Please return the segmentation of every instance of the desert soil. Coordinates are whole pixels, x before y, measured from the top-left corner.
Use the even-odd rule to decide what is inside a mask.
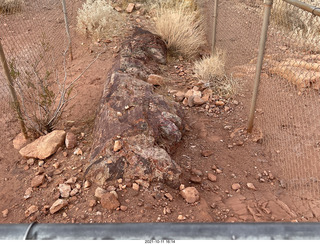
[[[237,75],[242,87],[240,93],[227,101],[217,97],[206,107],[186,107],[181,104],[185,112],[185,121],[187,130],[180,144],[172,154],[172,158],[182,167],[181,183],[186,187],[191,186],[199,190],[200,200],[190,205],[180,196],[180,190],[169,187],[165,183],[153,182],[148,185],[141,185],[138,191],[133,189],[131,183],[121,182],[121,180],[108,182],[103,188],[116,191],[121,206],[118,210],[110,211],[103,208],[95,196],[96,184],[84,188],[83,172],[89,164],[87,160],[92,140],[92,132],[95,116],[108,70],[111,68],[121,40],[113,39],[107,46],[106,50],[79,81],[77,88],[77,96],[68,106],[60,124],[57,128],[72,132],[77,136],[77,148],[82,149],[82,155],[75,155],[73,150],[62,148],[40,166],[38,160],[29,165],[13,147],[12,141],[19,132],[15,118],[8,113],[1,121],[2,133],[0,161],[0,199],[0,223],[67,223],[152,222],[265,222],[286,221],[290,222],[317,221],[320,213],[317,201],[309,200],[307,201],[295,196],[282,185],[277,168],[263,145],[263,136],[257,127],[252,135],[246,133],[247,118],[251,96],[252,79],[254,75],[254,65],[250,64],[228,67]],[[161,67],[166,83],[155,90],[173,100],[173,90],[187,90],[193,88],[197,83],[192,75],[192,65],[189,61],[172,58],[167,65]],[[83,70],[99,51],[103,49],[99,43],[93,45],[77,36],[75,42],[86,42],[75,50],[74,60],[69,69],[72,77],[76,77],[78,70]],[[59,212],[52,214],[47,210],[60,196],[58,185],[75,176],[77,183],[70,185],[74,188],[79,187],[78,193],[68,199],[68,205]],[[33,188],[29,198],[25,199],[26,192],[31,186],[31,181],[39,172],[47,174],[46,182],[39,187]],[[131,25],[148,25],[149,19],[134,12],[128,18]],[[30,216],[26,211],[32,206],[33,212]],[[215,105],[216,101],[220,101],[220,105]],[[242,56],[235,56],[236,60]]]

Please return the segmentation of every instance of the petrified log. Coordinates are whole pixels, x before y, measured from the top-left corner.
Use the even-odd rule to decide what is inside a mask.
[[[149,74],[156,73],[160,64],[164,64],[166,60],[166,52],[165,45],[160,38],[151,33],[139,29],[130,41],[125,42],[119,55],[117,64],[109,73],[101,101],[100,111],[97,117],[93,135],[94,140],[90,158],[90,165],[86,171],[87,177],[99,184],[104,184],[106,180],[120,178],[131,180],[138,179],[163,181],[169,185],[177,185],[179,181],[180,168],[171,158],[168,152],[172,152],[182,138],[183,128],[182,114],[178,104],[167,100],[161,95],[154,93],[154,86],[144,81]]]

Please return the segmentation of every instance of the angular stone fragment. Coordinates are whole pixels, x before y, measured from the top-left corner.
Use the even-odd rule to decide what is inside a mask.
[[[117,199],[114,194],[110,193],[106,193],[101,196],[101,204],[103,208],[110,210],[114,210],[120,206],[120,204],[118,200]]]
[[[71,132],[67,132],[66,134],[65,143],[67,149],[73,149],[77,144],[77,139],[75,135]]]
[[[25,216],[28,217],[32,214],[38,211],[38,207],[34,205],[30,206],[25,212]]]
[[[39,176],[35,176],[32,180],[31,183],[31,187],[37,187],[41,185],[45,182],[45,175],[37,175]]]
[[[180,191],[181,196],[185,199],[187,203],[194,203],[200,199],[200,197],[199,193],[195,187],[188,187]]]
[[[44,136],[39,137],[38,139],[33,142],[22,148],[19,152],[23,157],[32,158],[45,159],[55,153],[58,149],[58,148],[64,144],[65,136],[66,135],[65,131],[60,130],[56,130]]]
[[[57,212],[69,204],[68,203],[65,199],[59,199],[57,200],[56,200],[50,208],[50,213],[53,214]]]
[[[132,13],[135,7],[135,4],[133,3],[129,3],[126,9],[127,14],[128,13]]]

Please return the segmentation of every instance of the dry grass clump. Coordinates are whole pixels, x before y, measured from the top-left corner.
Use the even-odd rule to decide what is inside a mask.
[[[116,35],[122,31],[125,21],[121,14],[114,10],[112,6],[105,0],[87,0],[82,6],[82,8],[78,10],[77,19],[77,28],[79,32],[83,34],[91,37],[94,39],[98,39],[110,37]]]
[[[155,9],[156,13],[155,28],[156,33],[166,42],[168,50],[175,54],[180,54],[186,58],[191,58],[195,56],[198,52],[201,46],[205,45],[205,33],[203,23],[203,19],[200,17],[199,12],[192,9],[185,3],[189,1],[165,1],[165,0],[158,3]]]
[[[274,6],[272,12],[272,21],[275,26],[285,32],[290,34],[292,37],[297,39],[297,41],[312,45],[320,41],[320,17],[315,16],[308,12],[287,3],[281,0],[274,0]],[[320,0],[305,0],[304,2],[314,6],[320,6]]]
[[[239,88],[238,82],[231,77],[227,77],[225,70],[226,55],[225,52],[217,50],[215,55],[206,56],[199,60],[194,63],[194,70],[195,76],[213,90],[213,92],[217,95],[228,97],[236,94]]]
[[[22,6],[24,2],[24,0],[0,0],[0,14],[4,13],[5,14],[12,14],[21,11]]]

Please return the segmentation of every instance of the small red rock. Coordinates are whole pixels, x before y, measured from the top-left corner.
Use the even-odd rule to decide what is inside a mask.
[[[50,208],[50,213],[53,214],[57,212],[63,208],[64,207],[68,205],[68,202],[64,199],[59,199],[57,200],[56,200]]]
[[[215,153],[211,150],[205,150],[201,152],[201,155],[204,157],[208,157],[214,154]]]
[[[8,215],[9,211],[10,210],[6,209],[2,211],[2,214],[5,219]]]
[[[238,183],[234,183],[236,184],[232,184],[232,189],[235,190],[235,191],[240,189],[241,187],[242,186]]]
[[[67,149],[73,149],[77,144],[77,139],[75,135],[75,134],[72,133],[72,132],[68,132],[66,133],[65,144]]]
[[[103,194],[101,197],[101,206],[106,209],[110,210],[114,210],[118,208],[120,205],[119,201],[117,199],[114,194],[108,192],[108,193]]]
[[[199,200],[200,198],[199,193],[195,187],[188,187],[186,188],[180,192],[181,196],[187,201],[185,202],[192,203],[193,203]]]
[[[213,174],[212,173],[208,173],[208,175],[207,176],[210,181],[215,182],[217,181],[217,177]]]
[[[39,176],[35,176],[32,180],[31,183],[31,187],[37,187],[43,184],[45,180],[45,175],[37,175]]]
[[[147,82],[153,85],[159,86],[163,84],[163,77],[158,75],[152,74],[150,75],[149,76],[147,80]]]
[[[34,205],[30,206],[25,212],[25,216],[28,217],[32,214],[38,211],[38,207]]]

